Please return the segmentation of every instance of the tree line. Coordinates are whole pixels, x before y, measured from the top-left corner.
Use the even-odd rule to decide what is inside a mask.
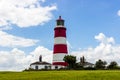
[[[68,67],[67,65],[66,69],[81,69],[79,70],[83,69],[84,71],[84,69],[93,70],[109,70],[120,69],[120,67],[119,67],[117,62],[115,61],[111,61],[108,65],[106,61],[100,59],[95,62],[94,66],[88,66],[90,65],[86,66],[85,67],[86,63],[87,65],[88,63],[84,57],[84,56],[80,58],[80,62],[76,62],[77,60],[76,61],[76,56],[70,55],[66,55],[63,60],[68,63]],[[89,64],[90,64],[90,63],[89,62]],[[91,63],[91,65],[92,65],[92,64]]]

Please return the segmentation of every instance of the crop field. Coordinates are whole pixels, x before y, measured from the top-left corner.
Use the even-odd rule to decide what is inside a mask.
[[[113,70],[109,71],[111,70],[99,70],[91,71],[89,70],[83,71],[77,70],[79,71],[36,71],[20,72],[0,72],[0,80],[120,80],[120,71],[118,70],[114,71],[116,70],[111,71]]]

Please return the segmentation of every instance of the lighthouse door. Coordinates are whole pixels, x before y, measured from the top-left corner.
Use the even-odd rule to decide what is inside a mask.
[[[58,66],[55,66],[55,69],[58,69]]]

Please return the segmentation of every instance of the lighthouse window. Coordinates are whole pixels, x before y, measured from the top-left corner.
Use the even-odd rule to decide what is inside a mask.
[[[64,27],[64,22],[62,21],[57,21],[57,25],[63,25]]]
[[[60,22],[58,20],[57,25],[60,25]]]

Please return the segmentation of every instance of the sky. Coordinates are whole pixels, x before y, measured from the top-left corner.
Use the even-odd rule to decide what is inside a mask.
[[[56,25],[56,20],[60,15],[65,21],[65,26],[67,29],[67,42],[68,46],[69,54],[77,57],[78,62],[81,56],[85,56],[86,60],[86,61],[94,63],[99,59],[100,59],[104,60],[108,62],[115,61],[119,64],[120,64],[120,4],[120,0],[70,0],[17,0],[0,0],[0,71],[19,71],[24,70],[24,69],[29,67],[30,63],[37,61],[38,61],[39,54],[43,56],[43,61],[46,61],[52,63],[52,56],[54,40],[54,28]]]

